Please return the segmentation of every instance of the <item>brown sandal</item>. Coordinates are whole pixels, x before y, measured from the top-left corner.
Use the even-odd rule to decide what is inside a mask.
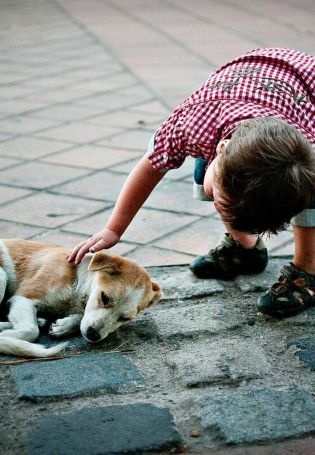
[[[259,300],[257,306],[260,312],[279,318],[291,316],[295,315],[305,310],[310,307],[315,305],[315,276],[308,273],[298,268],[292,263],[288,266],[284,266],[281,271],[281,275],[278,280]]]

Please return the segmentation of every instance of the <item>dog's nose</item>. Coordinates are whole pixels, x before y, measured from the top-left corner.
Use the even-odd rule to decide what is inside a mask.
[[[86,333],[86,337],[87,337],[89,341],[95,342],[99,341],[101,337],[99,333],[92,327],[89,327]]]

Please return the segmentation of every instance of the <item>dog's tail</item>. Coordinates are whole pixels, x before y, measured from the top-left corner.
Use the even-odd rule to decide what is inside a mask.
[[[4,337],[0,336],[0,353],[5,354],[10,354],[21,357],[52,357],[58,354],[64,349],[68,342],[60,343],[54,347],[46,348],[41,345],[18,339],[9,337]]]

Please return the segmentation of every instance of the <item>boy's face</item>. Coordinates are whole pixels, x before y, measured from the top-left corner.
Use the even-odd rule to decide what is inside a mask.
[[[223,213],[220,207],[220,194],[215,182],[215,175],[219,170],[220,160],[222,153],[224,153],[228,144],[229,140],[227,139],[219,142],[216,149],[216,156],[214,160],[210,164],[206,172],[204,182],[204,189],[209,198],[211,198],[214,202],[215,207],[219,214]]]

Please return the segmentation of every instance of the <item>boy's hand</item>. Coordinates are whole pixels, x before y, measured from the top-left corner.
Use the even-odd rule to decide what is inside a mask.
[[[68,262],[74,262],[76,265],[80,263],[85,254],[89,252],[95,253],[103,249],[107,249],[112,247],[118,242],[120,238],[118,234],[108,228],[104,228],[103,230],[97,233],[88,239],[80,243],[76,246],[73,249],[68,255]]]

